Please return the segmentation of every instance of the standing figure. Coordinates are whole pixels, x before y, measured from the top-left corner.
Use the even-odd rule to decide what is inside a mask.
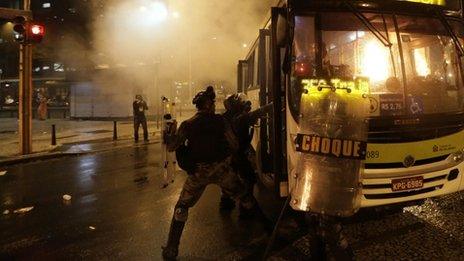
[[[253,196],[247,193],[239,179],[230,166],[232,153],[238,149],[238,143],[229,124],[222,115],[215,114],[215,93],[213,87],[209,86],[206,90],[197,94],[193,100],[193,104],[197,106],[198,111],[193,117],[183,122],[175,134],[170,135],[167,148],[172,151],[183,147],[184,153],[176,152],[178,156],[182,155],[188,159],[177,158],[180,166],[187,169],[188,177],[184,185],[177,203],[175,207],[167,244],[163,249],[162,255],[165,260],[175,260],[178,254],[178,247],[183,229],[188,217],[189,208],[193,207],[199,200],[207,185],[212,184],[219,185],[226,194],[240,201],[248,209],[253,209],[261,214],[263,223],[269,225],[266,221]],[[191,164],[183,164],[187,161]]]
[[[223,114],[223,116],[226,120],[233,130],[233,124],[235,117],[241,112],[242,108],[241,104],[237,103],[235,98],[239,96],[234,95],[230,95],[225,101],[224,99],[224,107],[226,111]],[[220,201],[220,210],[223,211],[229,211],[235,208],[235,200],[228,196],[227,193],[222,192],[221,198]]]
[[[176,169],[176,164],[175,153],[168,150],[167,146],[168,138],[169,134],[173,132],[173,128],[175,128],[175,120],[173,116],[175,113],[175,104],[173,103],[171,104],[169,99],[163,96],[162,98],[163,110],[163,116],[162,129],[161,131],[162,135],[161,150],[162,154],[163,174],[163,183],[162,187],[164,188],[168,186],[169,184],[174,182],[174,178]]]
[[[144,141],[148,141],[148,133],[147,122],[146,118],[145,113],[148,109],[147,103],[144,101],[142,96],[140,95],[136,95],[136,99],[133,103],[134,126],[134,136],[135,142],[138,142],[139,138],[138,129],[139,131],[139,126],[142,125],[143,129]]]
[[[47,102],[48,104],[48,100],[46,97],[43,93],[41,93],[38,98],[39,100],[39,105],[37,109],[37,115],[39,120],[47,120],[48,108]]]
[[[251,102],[247,100],[246,96],[242,94],[237,94],[229,96],[224,102],[226,110],[224,116],[231,123],[234,133],[237,137],[239,142],[239,148],[232,158],[232,164],[234,171],[236,171],[241,179],[244,183],[249,194],[253,194],[253,190],[257,179],[256,175],[256,171],[254,166],[256,158],[255,151],[251,144],[253,136],[253,125],[257,122],[259,118],[265,116],[272,108],[273,104],[271,103],[258,109],[251,111]],[[223,193],[220,204],[220,208],[227,211],[227,207],[234,207],[230,202],[232,200]],[[250,216],[250,213],[242,206],[240,206],[240,217],[244,218]]]

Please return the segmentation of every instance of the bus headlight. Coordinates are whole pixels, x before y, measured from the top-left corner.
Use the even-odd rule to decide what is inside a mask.
[[[464,160],[464,150],[460,150],[455,152],[451,155],[453,161],[456,162],[460,162]]]

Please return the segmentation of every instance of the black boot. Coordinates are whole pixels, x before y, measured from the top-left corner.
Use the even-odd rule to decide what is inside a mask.
[[[332,260],[336,261],[340,260],[347,261],[355,260],[353,251],[347,240],[341,232],[341,230],[334,233],[335,238],[327,243],[327,260]]]
[[[227,195],[223,195],[221,196],[220,205],[220,210],[223,211],[230,211],[234,209],[235,207],[235,201],[228,196]]]
[[[326,249],[325,244],[322,240],[317,234],[311,233],[309,243],[310,241],[310,253],[311,259],[309,260],[326,260]]]
[[[178,254],[178,249],[182,233],[185,223],[186,222],[175,221],[177,220],[173,219],[171,225],[169,233],[168,241],[166,246],[162,248],[162,255],[164,260],[168,261],[172,260],[176,260],[176,258]]]
[[[308,230],[310,238],[309,237],[310,248],[310,252],[311,260],[326,261],[326,245],[323,239],[320,220],[320,215],[314,213],[308,212],[310,213],[304,213],[304,221],[305,221],[303,226],[306,226]]]
[[[323,230],[323,234],[324,240],[326,244],[326,259],[336,261],[341,260],[345,261],[346,260],[354,260],[354,254],[351,248],[347,239],[343,234],[342,228],[342,224],[334,218],[324,218],[323,216],[321,224]]]

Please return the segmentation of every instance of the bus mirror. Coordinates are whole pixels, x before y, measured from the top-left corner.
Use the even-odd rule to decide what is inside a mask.
[[[287,19],[284,15],[280,14],[279,14],[277,18],[276,29],[276,42],[278,47],[285,47],[286,43],[287,43],[288,33],[288,28],[287,23],[288,25]]]

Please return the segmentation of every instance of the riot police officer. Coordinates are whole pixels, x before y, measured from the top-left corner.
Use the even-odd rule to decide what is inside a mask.
[[[163,249],[162,255],[165,260],[172,260],[177,257],[179,244],[184,225],[187,220],[189,208],[194,207],[208,184],[218,184],[227,195],[240,201],[246,209],[253,209],[262,214],[257,206],[256,201],[243,187],[239,179],[230,166],[232,153],[238,149],[238,142],[230,126],[222,115],[215,114],[215,95],[213,87],[209,86],[206,90],[197,94],[193,100],[198,110],[197,114],[182,123],[177,131],[168,138],[168,149],[172,151],[182,148],[184,153],[177,153],[179,165],[186,169],[189,175],[184,185],[177,203],[175,207],[167,244]]]
[[[226,111],[223,114],[224,118],[225,118],[232,128],[234,121],[235,117],[240,114],[243,109],[243,105],[239,100],[239,95],[231,95],[224,100],[224,107]],[[225,211],[232,210],[235,206],[235,201],[231,198],[225,193],[223,192],[221,196],[220,205],[220,209]]]
[[[239,175],[242,180],[245,184],[248,193],[253,194],[253,189],[256,182],[256,174],[254,165],[255,161],[255,151],[251,144],[253,136],[253,126],[261,116],[262,117],[272,109],[273,104],[271,103],[258,109],[251,111],[251,103],[244,94],[235,94],[228,97],[224,102],[225,110],[224,117],[229,121],[239,142],[239,148],[234,154],[232,158],[232,165],[234,169]],[[231,199],[224,192],[221,197],[220,208],[223,210],[232,209],[234,205],[231,203]],[[249,217],[251,213],[242,207],[240,207],[240,217]]]

